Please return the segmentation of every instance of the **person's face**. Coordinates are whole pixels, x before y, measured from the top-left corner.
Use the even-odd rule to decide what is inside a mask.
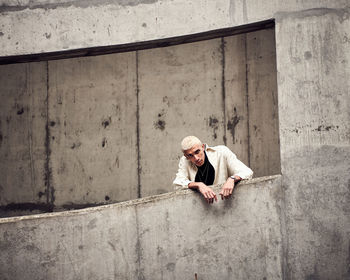
[[[185,151],[184,152],[185,157],[197,166],[201,166],[203,165],[205,161],[204,144],[196,144],[191,148]]]

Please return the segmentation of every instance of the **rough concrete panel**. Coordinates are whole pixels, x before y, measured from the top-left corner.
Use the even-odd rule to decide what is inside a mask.
[[[250,186],[245,185],[237,188],[233,199],[208,205],[198,194],[180,199],[164,200],[156,204],[146,204],[139,213],[139,223],[140,241],[143,251],[141,260],[142,274],[146,279],[193,279],[196,272],[199,279],[264,279],[281,279],[281,239],[279,225],[278,207],[279,183],[275,182],[266,182],[262,185]],[[149,259],[153,260],[152,265],[148,265]],[[151,220],[147,217],[158,217]]]
[[[47,96],[46,83],[46,63],[31,63],[27,64],[7,65],[0,67],[0,159],[0,205],[4,206],[12,203],[16,204],[29,203],[46,203],[45,171],[46,153],[45,143],[46,139],[46,115],[47,110],[46,101]],[[21,208],[21,205],[17,205],[16,207]]]
[[[239,159],[247,165],[250,165],[249,160],[249,154],[248,111],[247,93],[246,48],[246,34],[234,36],[224,38],[225,44],[225,69],[224,73],[225,81],[225,104],[226,138],[226,145],[236,154]]]
[[[76,211],[0,220],[0,273],[3,279],[20,280],[33,279],[194,279],[194,273],[198,273],[198,279],[281,279],[281,241],[280,226],[278,214],[280,205],[281,193],[280,177],[276,176],[244,183],[238,186],[232,199],[209,205],[198,194],[187,190],[134,201]],[[214,188],[217,193],[220,188]]]
[[[350,209],[350,188],[349,111],[349,66],[350,56],[349,40],[350,20],[331,13],[323,16],[315,15],[297,19],[293,17],[283,20],[276,28],[279,103],[282,172],[285,188],[286,212],[286,279],[346,279],[350,277],[349,271]]]
[[[274,29],[269,29],[247,34],[247,72],[248,78],[247,82],[248,90],[249,130],[249,150],[250,166],[254,171],[254,176],[258,177],[280,173],[280,156],[279,143],[278,114],[276,68],[275,34]]]
[[[325,13],[348,6],[348,0],[337,1],[317,0],[303,2],[279,0],[265,2],[253,0],[243,0],[191,1],[187,0],[113,1],[109,0],[71,1],[60,0],[54,1],[2,1],[0,8],[0,56],[28,54],[67,50],[90,47],[115,45],[178,36],[246,24],[282,16],[286,13],[297,13],[304,10]]]
[[[6,10],[2,12],[0,23],[1,30],[0,43],[0,56],[34,53],[82,48],[94,46],[104,46],[157,39],[186,34],[190,25],[191,33],[203,31],[218,28],[228,25],[229,1],[215,1],[195,2],[182,0],[177,2],[169,1],[157,1],[151,5],[146,3],[142,3],[135,5],[123,5],[115,1],[96,6],[88,1],[80,1],[68,6],[55,6],[51,9],[44,10],[45,6],[34,9],[27,8],[12,12]],[[203,20],[210,20],[209,25],[202,26]],[[24,34],[22,30],[28,30]],[[171,9],[171,16],[168,14]],[[12,22],[17,22],[13,26]],[[169,29],[173,30],[169,34]]]
[[[207,41],[165,48],[140,51],[138,55],[139,106],[140,110],[140,164],[142,168],[140,176],[141,188],[141,197],[169,191],[168,187],[171,185],[177,170],[179,158],[182,156],[180,142],[186,135],[196,135],[204,142],[210,145],[224,144],[224,105],[222,91],[222,73],[223,69],[222,60],[221,39]]]
[[[137,250],[137,230],[135,210],[131,208],[114,207],[101,210],[97,208],[94,211],[63,213],[58,216],[37,216],[33,219],[26,220],[5,224],[0,224],[0,246],[1,250],[0,263],[0,274],[2,280],[27,279],[75,279],[136,279],[134,275],[136,270]]]
[[[51,153],[50,164],[52,168],[52,180],[51,185],[54,191],[53,196],[55,205],[60,206],[64,204],[81,204],[122,201],[137,197],[137,148],[136,125],[136,63],[135,52],[114,55],[49,62],[49,108],[50,142]]]

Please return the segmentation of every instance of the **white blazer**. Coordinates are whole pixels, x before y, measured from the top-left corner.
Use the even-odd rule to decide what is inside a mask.
[[[231,176],[237,175],[243,179],[248,179],[252,178],[253,171],[238,159],[234,153],[228,148],[222,145],[210,147],[205,143],[205,150],[209,161],[212,165],[215,171],[215,176],[214,180],[213,185],[220,184],[226,182],[227,178]],[[185,156],[182,156],[179,162],[179,166],[177,174],[175,179],[173,182],[176,191],[177,190],[183,188],[188,188],[188,184],[195,181],[195,177],[197,172],[197,167],[189,160],[187,160]]]

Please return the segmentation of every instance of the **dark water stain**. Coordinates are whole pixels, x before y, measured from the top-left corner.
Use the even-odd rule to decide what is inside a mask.
[[[78,148],[81,146],[81,142],[76,142],[78,143],[73,143],[71,147],[69,148],[73,149]]]
[[[236,127],[241,119],[241,117],[240,117],[236,114],[229,120],[228,120],[227,124],[227,128],[230,132],[232,136],[232,140],[234,144],[236,142],[235,137],[235,131]]]
[[[109,118],[103,119],[102,124],[103,127],[105,128],[110,125],[111,121],[111,117],[107,117]]]
[[[306,51],[304,54],[304,58],[307,60],[311,59],[312,57],[312,55],[310,51]]]
[[[105,138],[103,138],[102,141],[102,147],[104,148],[105,147],[107,143],[107,139]]]
[[[46,194],[46,192],[39,191],[38,194],[39,199],[40,198]]]
[[[158,120],[154,125],[156,129],[159,129],[163,131],[165,128],[166,123],[165,122],[164,120]]]
[[[17,115],[22,115],[24,112],[24,108],[23,107],[17,111]]]
[[[56,125],[56,122],[54,121],[50,121],[50,126],[52,127]]]
[[[62,205],[62,208],[66,210],[71,210],[82,209],[90,207],[94,207],[98,206],[105,205],[105,203],[90,203],[82,204],[68,203],[70,204],[66,204]]]
[[[0,210],[5,211],[14,211],[18,210],[27,211],[39,210],[45,212],[52,212],[53,210],[53,205],[44,203],[10,203],[10,204],[2,206],[0,206]]]
[[[210,116],[209,119],[209,128],[210,126],[213,130],[213,138],[216,139],[217,139],[217,132],[216,134],[219,125],[219,121],[218,120],[215,116]]]
[[[158,113],[158,119],[155,123],[154,121],[154,126],[156,129],[160,129],[162,132],[165,128],[166,123],[165,120],[163,118],[165,114],[164,109],[162,112]]]
[[[169,263],[166,265],[167,270],[172,272],[173,271],[175,270],[175,263],[171,263],[173,262]]]
[[[2,32],[0,32],[0,36],[4,36],[4,33]]]
[[[80,250],[81,250],[85,247],[83,245],[79,245],[78,248]]]
[[[329,126],[321,125],[317,127],[317,129],[312,130],[315,131],[320,131],[318,132],[325,131],[336,130],[340,127],[339,126],[335,126],[331,125]]]
[[[148,24],[144,23],[143,22],[142,27],[147,27],[147,25]]]

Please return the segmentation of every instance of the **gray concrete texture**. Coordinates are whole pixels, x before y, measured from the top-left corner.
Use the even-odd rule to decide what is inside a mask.
[[[350,246],[350,117],[349,105],[350,49],[350,18],[340,14],[330,13],[325,15],[312,15],[296,20],[294,16],[285,18],[276,30],[279,104],[281,151],[281,163],[285,196],[286,244],[290,244],[286,249],[286,279],[350,279]]]
[[[281,177],[276,176],[254,179],[249,182],[238,185],[231,199],[208,205],[198,193],[187,190],[121,203],[67,212],[44,214],[33,216],[0,219],[0,275],[3,280],[30,279],[195,279],[194,274],[198,273],[198,279],[281,279],[282,275],[281,261],[282,253],[280,214],[282,196]],[[219,191],[220,187],[215,187],[215,192]]]
[[[277,0],[273,1],[242,0],[196,1],[181,0],[177,1],[117,1],[113,3],[88,1],[85,7],[80,0],[68,5],[61,3],[51,6],[45,1],[41,7],[13,1],[6,1],[0,19],[0,56],[37,53],[58,50],[66,50],[84,47],[103,46],[164,38],[229,27],[233,27],[268,19],[275,19],[278,104],[282,179],[284,195],[281,213],[283,258],[283,279],[349,279],[350,202],[349,133],[349,111],[350,9],[348,0],[332,1],[328,0],[294,1]],[[233,86],[243,88],[242,82]],[[232,69],[238,75],[244,75],[239,71]],[[234,46],[239,47],[239,42]]]
[[[294,1],[279,0],[264,2],[253,0],[218,0],[214,1],[162,0],[119,0],[115,1],[107,0],[68,0],[40,0],[34,1],[0,0],[0,56],[38,53],[101,46],[130,43],[184,35],[216,29],[235,26],[283,16],[287,13],[316,9],[342,9],[348,5],[348,0],[342,0],[332,1],[328,0]]]
[[[227,144],[243,162],[252,167],[256,177],[280,173],[275,53],[274,30],[268,29],[247,34],[170,47],[94,57],[1,66],[5,86],[0,90],[4,102],[0,105],[4,110],[1,119],[7,126],[0,130],[4,138],[0,150],[7,154],[2,163],[8,167],[0,171],[3,217],[22,213],[11,211],[38,207],[46,211],[73,208],[122,201],[172,191],[172,184],[181,155],[180,144],[182,137],[194,134],[210,145]],[[36,110],[43,111],[35,126],[27,126],[27,120]],[[28,76],[19,83],[16,74],[19,69]],[[23,169],[22,177],[17,176],[19,167]],[[35,80],[37,91],[28,80]],[[17,115],[24,105],[27,111]],[[18,135],[18,141],[10,141],[14,135]],[[38,94],[38,99],[26,97]],[[18,168],[11,169],[11,161]],[[22,137],[24,131],[31,136]],[[32,153],[34,144],[38,152]],[[16,115],[16,123],[10,118]]]

